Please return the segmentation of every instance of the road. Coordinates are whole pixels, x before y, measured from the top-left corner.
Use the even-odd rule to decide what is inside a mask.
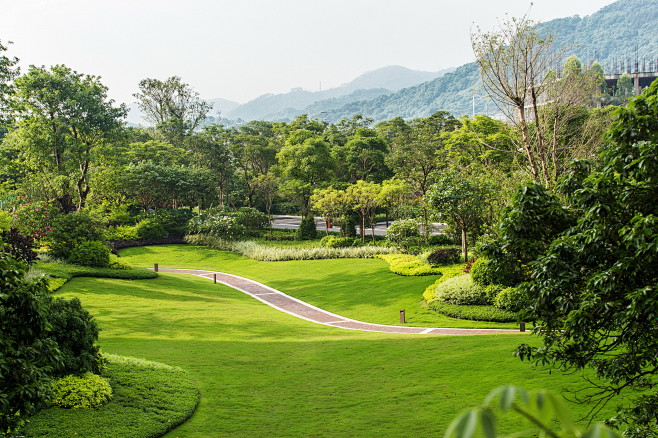
[[[273,215],[273,228],[286,229],[298,229],[301,220],[301,216]],[[386,223],[382,222],[376,224],[375,231],[375,235],[384,236],[386,235]],[[315,220],[317,231],[326,231],[326,225],[324,219],[316,216]],[[434,229],[432,234],[439,234],[445,228],[446,224],[432,223]],[[340,232],[340,227],[335,226],[327,229],[332,232]],[[366,235],[371,235],[371,228],[365,228]],[[359,228],[357,225],[357,233],[359,232]],[[389,222],[390,225],[393,222]]]

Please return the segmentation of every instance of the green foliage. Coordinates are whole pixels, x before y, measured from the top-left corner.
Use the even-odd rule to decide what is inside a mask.
[[[521,345],[518,352],[521,357],[549,363],[557,362],[561,367],[579,369],[592,366],[603,380],[600,388],[593,388],[590,394],[595,400],[614,398],[623,388],[632,387],[646,389],[646,395],[653,396],[656,392],[658,338],[654,334],[657,328],[658,302],[656,298],[658,248],[658,80],[640,95],[630,100],[628,107],[617,110],[617,120],[608,133],[607,142],[600,156],[601,166],[582,180],[581,187],[567,198],[568,206],[577,213],[577,219],[566,231],[547,242],[545,250],[532,265],[532,279],[523,289],[528,294],[529,305],[523,319],[537,321],[543,345],[538,348]],[[626,417],[640,437],[658,434],[658,405],[649,397],[635,401],[636,414]],[[649,422],[639,420],[652,417]]]
[[[324,236],[320,241],[320,246],[328,248],[339,248],[355,246],[357,241],[353,238],[349,237],[340,237],[332,235]]]
[[[18,206],[14,212],[13,223],[18,229],[21,234],[31,236],[36,239],[40,239],[47,236],[52,229],[52,221],[58,214],[58,209],[54,206],[47,202],[30,202]]]
[[[53,375],[62,376],[72,374],[79,375],[86,372],[100,374],[104,365],[97,344],[99,330],[94,319],[82,306],[78,297],[70,300],[55,299],[50,306],[51,313],[49,319],[52,329],[50,336],[57,344],[61,354],[61,361],[54,370]]]
[[[206,235],[189,235],[185,238],[188,243],[195,245],[202,245],[222,250],[236,252],[252,259],[263,261],[308,260],[348,258],[371,258],[378,254],[385,254],[394,252],[393,248],[374,246],[367,246],[336,248],[315,247],[305,248],[279,248],[260,244],[253,241],[228,241],[214,236]]]
[[[243,237],[247,231],[245,226],[238,223],[234,213],[224,208],[217,208],[208,210],[196,217],[191,219],[188,224],[188,234],[206,234],[226,240],[237,240]]]
[[[442,276],[433,283],[434,284],[429,285],[423,293],[423,297],[427,302],[431,302],[437,300],[436,292],[438,285],[451,278],[461,275],[465,274],[463,270],[463,264],[456,264],[456,265],[441,267],[439,270]]]
[[[433,267],[429,264],[424,262],[415,256],[407,254],[382,254],[375,257],[382,259],[388,263],[390,271],[398,275],[407,276],[435,275],[441,273],[438,269]]]
[[[238,210],[235,214],[235,219],[237,223],[245,227],[247,230],[252,231],[263,230],[269,227],[269,217],[265,214],[261,212],[254,208],[248,207],[243,207]]]
[[[519,319],[516,313],[500,309],[490,305],[469,305],[451,304],[436,300],[429,303],[428,305],[430,309],[440,314],[453,318],[476,321],[505,322],[514,322]]]
[[[199,393],[194,380],[188,373],[180,368],[139,359],[112,355],[106,355],[107,369],[104,375],[111,382],[112,398],[102,406],[92,409],[68,409],[57,407],[43,409],[31,418],[25,432],[29,437],[53,437],[55,432],[58,436],[82,436],[90,438],[103,438],[108,436],[137,437],[155,437],[163,435],[193,415],[199,400]]]
[[[604,425],[599,423],[593,425],[587,431],[583,431],[576,427],[563,398],[553,392],[545,390],[540,390],[529,393],[521,388],[513,386],[504,386],[493,390],[487,397],[481,407],[472,409],[462,414],[453,421],[445,433],[444,438],[464,438],[485,437],[489,438],[499,436],[496,430],[496,415],[501,413],[505,415],[516,414],[517,432],[512,435],[535,436],[547,436],[553,438],[614,438],[619,436],[616,432]]]
[[[110,254],[109,261],[109,265],[108,267],[112,269],[125,270],[130,270],[131,266],[127,263],[114,254]]]
[[[108,228],[107,229],[105,235],[108,240],[125,241],[136,240],[138,239],[137,235],[136,226],[132,225],[120,225]]]
[[[491,305],[492,303],[486,293],[484,288],[474,283],[470,275],[463,275],[448,279],[438,285],[436,289],[436,296],[437,300],[448,304],[469,305]]]
[[[135,225],[135,232],[137,239],[156,239],[163,238],[167,236],[167,232],[162,224],[158,221],[154,219],[147,218],[140,221]]]
[[[397,220],[390,225],[386,232],[387,239],[393,244],[404,250],[408,250],[412,246],[416,245],[420,242],[419,221],[415,219],[400,219],[402,220]]]
[[[315,221],[313,217],[304,217],[301,221],[296,233],[296,240],[313,240],[317,238],[317,231]]]
[[[63,259],[68,259],[71,255],[75,247],[84,242],[93,241],[104,241],[104,236],[103,223],[86,211],[79,211],[57,216],[53,221],[53,231],[49,234],[50,248],[50,253],[55,257]]]
[[[431,252],[424,255],[424,259],[430,264],[435,266],[438,265],[446,265],[458,263],[461,255],[461,248],[457,247],[443,247],[441,248],[434,248]]]
[[[109,267],[110,257],[110,250],[105,243],[98,241],[85,241],[74,247],[69,256],[68,262],[77,265],[94,267],[105,268]]]
[[[17,430],[25,420],[50,393],[48,376],[60,358],[55,342],[49,338],[50,326],[48,320],[50,300],[48,296],[47,283],[44,278],[26,279],[24,267],[7,254],[0,252],[0,376],[0,435],[11,434]]]
[[[55,380],[52,384],[53,396],[51,403],[54,406],[65,408],[99,408],[110,400],[112,396],[112,390],[108,380],[100,376],[89,372],[79,375],[68,375]]]
[[[492,242],[482,245],[481,250],[488,260],[479,266],[486,271],[479,275],[480,280],[512,287],[530,279],[530,273],[529,264],[535,260],[542,252],[546,250],[554,238],[567,229],[574,221],[574,215],[563,206],[557,196],[548,192],[544,187],[535,182],[520,188],[513,198],[511,205],[504,213],[499,226],[499,237]]]
[[[483,256],[478,258],[472,263],[470,273],[474,282],[480,286],[499,285],[514,285],[519,283],[520,277],[513,270],[512,272],[502,269],[496,269],[497,265],[491,262],[486,256]]]
[[[525,308],[529,305],[527,296],[521,288],[508,287],[501,290],[496,296],[493,303],[495,307],[514,312],[518,312]]]

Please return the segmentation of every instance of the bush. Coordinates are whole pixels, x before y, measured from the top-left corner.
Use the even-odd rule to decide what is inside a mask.
[[[428,302],[435,301],[436,299],[436,292],[438,285],[449,279],[460,275],[464,275],[461,264],[446,267],[445,266],[440,268],[441,277],[438,279],[431,285],[427,287],[423,294],[423,298]]]
[[[86,372],[101,374],[103,363],[97,344],[99,331],[95,320],[82,306],[78,297],[70,300],[56,299],[51,304],[49,321],[52,327],[50,337],[56,341],[61,354],[61,363],[54,370],[53,375],[62,376],[73,374],[79,375]]]
[[[484,288],[474,283],[470,275],[462,275],[447,280],[439,284],[436,290],[436,296],[437,300],[445,303],[461,305],[491,305],[492,303],[486,295]]]
[[[219,237],[225,240],[237,240],[243,237],[247,231],[246,227],[238,223],[233,213],[223,208],[217,208],[208,210],[197,217],[191,219],[188,223],[188,233],[193,234],[206,234]]]
[[[323,237],[320,241],[320,246],[328,248],[341,248],[353,246],[355,245],[356,239],[349,237],[341,237],[331,235]]]
[[[84,242],[93,241],[104,241],[104,228],[102,222],[85,211],[80,211],[58,216],[53,220],[53,231],[49,234],[50,246],[50,252],[54,257],[67,260],[75,247]]]
[[[466,306],[446,303],[438,301],[435,301],[429,304],[429,308],[443,315],[454,318],[479,321],[502,322],[513,322],[518,321],[517,314],[488,305],[470,305]]]
[[[455,244],[454,239],[449,236],[446,234],[439,234],[435,235],[430,235],[428,240],[428,244],[435,246],[450,246]]]
[[[490,302],[494,304],[495,306],[495,300],[499,293],[504,289],[505,289],[505,286],[499,285],[492,285],[485,286],[484,289],[486,295]]]
[[[358,216],[354,215],[345,215],[340,221],[336,221],[336,225],[340,226],[341,230],[341,234],[346,237],[356,237],[357,235],[356,227],[357,227],[359,221]]]
[[[161,237],[183,237],[185,234],[187,229],[187,225],[190,219],[194,217],[194,213],[188,209],[176,209],[165,207],[159,209],[152,213],[152,218],[163,227],[166,235]]]
[[[301,221],[298,230],[297,228],[296,239],[299,240],[312,240],[317,238],[317,231],[315,221],[313,217],[304,217]]]
[[[31,236],[36,239],[40,239],[45,237],[52,231],[54,218],[60,213],[57,208],[49,203],[45,202],[34,202],[21,205],[15,209],[13,223],[22,235]]]
[[[38,268],[45,272],[48,276],[62,278],[69,280],[75,277],[87,277],[108,278],[125,279],[132,280],[157,278],[158,274],[150,270],[142,268],[132,268],[128,270],[124,270],[107,268],[87,267],[83,266],[57,263],[37,263]]]
[[[167,232],[164,227],[161,223],[154,219],[147,218],[142,220],[135,225],[135,232],[137,239],[157,239],[167,237]]]
[[[508,287],[501,290],[494,299],[494,305],[498,308],[514,312],[518,312],[527,306],[528,299],[525,293],[520,288],[512,287]]]
[[[106,236],[108,240],[121,241],[138,240],[136,226],[132,225],[118,225],[120,226],[111,227],[106,229]]]
[[[445,265],[454,264],[459,262],[461,257],[461,248],[457,247],[443,247],[441,248],[436,248],[425,257],[428,263],[432,265]]]
[[[113,269],[124,270],[130,270],[131,266],[127,263],[122,260],[114,254],[110,254],[109,263],[109,268]]]
[[[386,254],[374,256],[384,260],[389,264],[390,271],[396,274],[404,276],[419,276],[440,274],[440,271],[412,255],[406,254]]]
[[[269,217],[265,214],[261,212],[254,208],[247,207],[243,207],[238,210],[235,214],[235,218],[237,223],[243,226],[248,230],[252,231],[261,230],[265,229],[269,227]]]
[[[388,240],[402,249],[408,251],[410,247],[419,245],[420,241],[419,222],[415,219],[403,219],[401,220],[397,220],[393,222],[386,232],[387,240]]]
[[[24,236],[19,233],[18,229],[12,227],[10,230],[4,231],[0,234],[0,243],[2,247],[0,250],[4,250],[13,256],[16,260],[30,264],[38,259],[38,255],[34,250],[34,239],[30,236]]]
[[[52,405],[64,408],[97,408],[103,405],[109,401],[112,395],[112,390],[108,380],[93,373],[87,372],[80,376],[71,375],[63,377],[54,381],[52,387],[54,397],[51,401]]]
[[[105,268],[109,267],[110,257],[110,250],[103,242],[97,241],[87,241],[79,244],[72,250],[68,259],[68,262],[77,265],[95,267]]]

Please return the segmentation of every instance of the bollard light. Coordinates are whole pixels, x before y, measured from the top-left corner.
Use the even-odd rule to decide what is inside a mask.
[[[405,309],[400,309],[400,322],[402,323],[406,323],[405,313]]]
[[[154,271],[157,272],[158,272],[158,263],[154,263]]]

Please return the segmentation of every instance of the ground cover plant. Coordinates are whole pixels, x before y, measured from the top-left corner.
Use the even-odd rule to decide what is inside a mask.
[[[576,388],[583,383],[578,376],[566,376],[519,362],[511,353],[523,335],[467,336],[463,337],[413,336],[355,332],[315,324],[284,314],[232,289],[201,278],[177,274],[162,274],[156,279],[135,282],[115,279],[77,278],[64,286],[58,296],[78,297],[103,327],[100,341],[105,351],[124,355],[137,356],[182,367],[198,382],[201,400],[194,417],[165,436],[205,437],[240,436],[358,436],[369,437],[426,436],[440,434],[463,408],[479,404],[488,392],[501,385],[513,382],[529,389],[546,388],[558,391],[564,386]],[[171,246],[168,254],[173,258],[178,248],[186,248],[177,255],[193,262],[217,264],[217,251]],[[229,253],[224,264],[255,270],[268,266]],[[134,263],[138,250],[147,263],[154,253],[142,252],[153,248],[126,249]],[[502,421],[498,427],[502,432],[514,430],[518,425]],[[588,407],[573,405],[576,416],[583,415]],[[388,277],[407,281],[424,279],[414,277],[406,278],[387,273]],[[379,263],[381,273],[387,271],[383,261],[365,260],[370,263]],[[309,265],[338,260],[302,262]],[[360,292],[372,295],[377,287]],[[299,262],[269,263],[269,265],[295,264]],[[163,263],[165,252],[155,254]],[[265,278],[276,270],[261,273]]]
[[[180,368],[145,360],[108,354],[105,358],[107,365],[105,375],[112,384],[112,397],[109,402],[96,409],[52,407],[41,411],[30,419],[25,432],[29,437],[65,437],[82,436],[92,438],[104,438],[109,436],[134,437],[159,437],[190,417],[197,406],[199,395],[196,385],[189,373]]]

